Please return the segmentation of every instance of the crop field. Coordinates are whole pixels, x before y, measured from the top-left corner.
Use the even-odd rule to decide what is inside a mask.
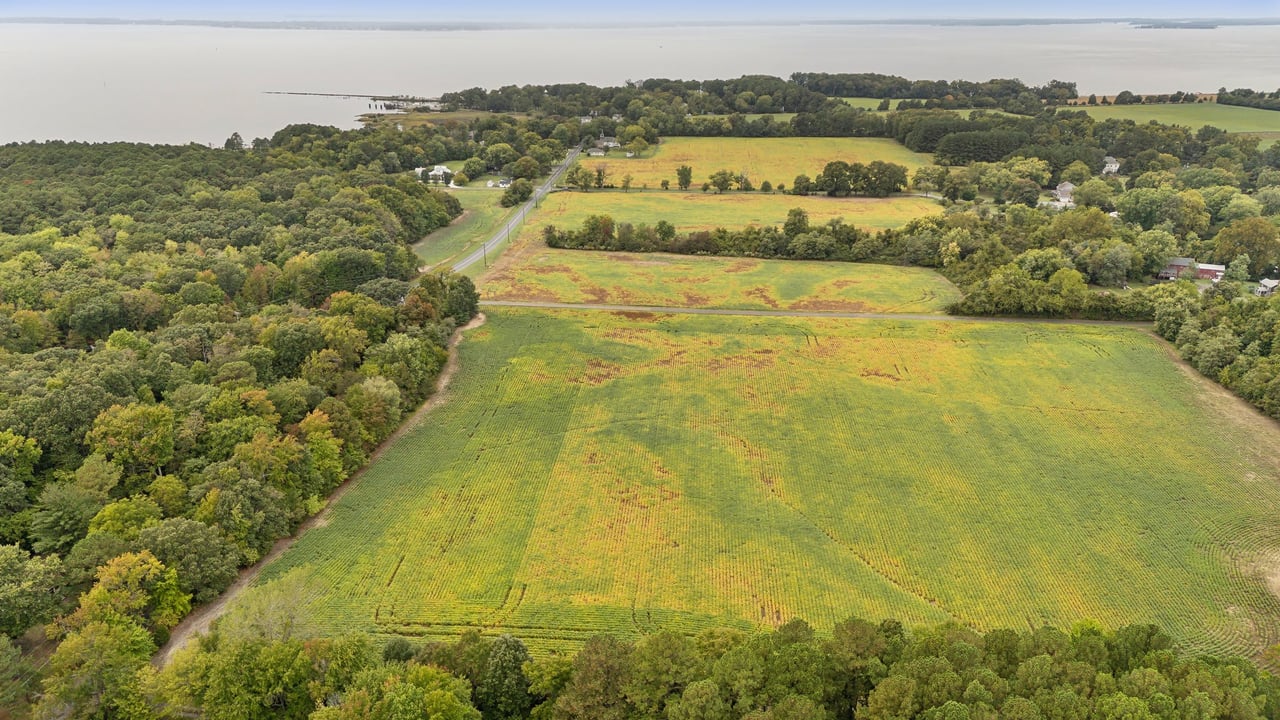
[[[453,195],[458,198],[464,209],[464,214],[455,220],[448,226],[434,231],[412,247],[423,265],[433,266],[459,258],[489,238],[496,228],[501,227],[502,221],[514,210],[501,207],[498,202],[503,191],[481,187],[450,190]]]
[[[581,163],[591,169],[604,165],[613,183],[618,184],[626,173],[633,176],[632,186],[658,189],[663,179],[676,186],[678,166],[687,165],[692,169],[693,187],[698,188],[720,169],[745,173],[757,187],[765,180],[790,186],[797,175],[806,174],[812,178],[819,174],[828,162],[836,160],[866,163],[879,160],[905,165],[909,170],[932,163],[932,155],[912,152],[891,139],[870,138],[708,138],[677,137],[665,139],[655,150],[634,158],[625,158],[617,151],[603,158],[582,158]]]
[[[601,630],[634,635],[662,628],[691,632],[714,625],[770,627],[798,615],[825,632],[843,617],[899,618],[909,624],[953,621],[977,628],[1069,625],[1088,617],[1112,627],[1128,622],[1160,622],[1190,651],[1253,652],[1280,640],[1280,544],[1277,430],[1185,374],[1147,334],[1126,328],[1048,324],[778,319],[501,309],[466,337],[449,399],[389,449],[333,508],[326,524],[308,533],[263,573],[261,583],[287,574],[326,590],[316,604],[316,623],[331,632],[448,636],[470,628],[517,634],[537,651],[576,644]]]
[[[481,289],[484,299],[769,310],[938,313],[961,296],[957,288],[939,274],[923,268],[866,264],[685,256],[661,254],[615,253],[551,249],[539,244],[517,250],[486,277]]]
[[[609,215],[617,222],[654,225],[660,220],[669,221],[680,231],[710,230],[720,227],[738,229],[749,226],[782,226],[792,208],[803,208],[808,214],[812,225],[824,224],[829,220],[839,218],[852,225],[871,230],[901,227],[913,219],[940,214],[943,210],[936,200],[913,196],[882,198],[807,196],[759,193],[729,193],[659,191],[593,191],[585,193],[572,191],[554,193],[543,200],[538,211],[530,215],[525,227],[527,233],[539,234],[545,225],[554,225],[563,229],[579,229],[586,218],[593,215]]]
[[[1269,133],[1280,132],[1280,112],[1252,108],[1222,105],[1215,103],[1195,103],[1189,104],[1129,105],[1111,106],[1088,106],[1067,108],[1071,110],[1084,110],[1097,120],[1112,118],[1131,119],[1140,124],[1154,120],[1161,123],[1184,126],[1197,129],[1205,125],[1212,125],[1228,132],[1239,133]]]

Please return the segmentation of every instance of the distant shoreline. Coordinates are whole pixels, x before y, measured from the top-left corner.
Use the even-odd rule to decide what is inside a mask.
[[[198,19],[167,20],[163,19],[26,17],[0,17],[0,24],[50,24],[128,26],[177,26],[237,29],[262,29],[419,32],[558,29],[691,27],[768,26],[864,26],[909,25],[943,27],[996,27],[1046,25],[1126,24],[1138,29],[1213,29],[1226,26],[1280,26],[1280,17],[1262,18],[1032,18],[853,19],[741,20],[736,21],[704,20],[654,22],[560,23],[508,22],[322,21],[293,20],[271,21],[253,21]]]

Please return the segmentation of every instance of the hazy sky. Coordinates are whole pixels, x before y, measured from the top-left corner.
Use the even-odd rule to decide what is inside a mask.
[[[1280,0],[1220,0],[1211,4],[1198,0],[1072,0],[1068,3],[1032,2],[1025,0],[978,0],[968,3],[951,0],[914,0],[904,3],[861,0],[815,0],[799,3],[716,0],[647,0],[633,4],[609,0],[560,0],[548,3],[529,0],[489,0],[479,3],[462,0],[369,0],[337,2],[330,0],[238,0],[191,2],[148,0],[109,2],[78,0],[0,0],[0,17],[104,17],[138,19],[351,20],[455,21],[460,20],[489,22],[554,20],[583,22],[697,20],[912,18],[1006,17],[1280,17]]]

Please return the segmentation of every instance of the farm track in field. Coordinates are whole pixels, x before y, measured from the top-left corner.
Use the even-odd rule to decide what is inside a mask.
[[[957,316],[932,314],[817,311],[729,309],[725,308],[692,308],[688,307],[535,301],[515,301],[481,300],[481,306],[550,309],[586,310],[623,313],[681,314],[731,316],[851,319],[890,320],[940,322],[1012,323],[1024,324],[1087,325],[1148,329],[1152,324],[1147,322],[1068,319]]]
[[[487,318],[481,313],[465,326],[456,330],[450,339],[448,360],[438,376],[434,392],[431,397],[371,454],[366,464],[335,489],[327,498],[324,508],[303,522],[292,535],[277,540],[270,550],[252,566],[242,569],[231,586],[211,602],[196,609],[174,627],[168,640],[153,657],[152,662],[156,667],[164,667],[173,657],[195,634],[207,632],[214,621],[223,615],[231,603],[256,580],[263,568],[275,560],[308,531],[327,524],[331,507],[356,486],[367,469],[405,434],[416,426],[424,416],[446,399],[445,392],[458,367],[457,346],[463,336],[463,332],[482,325]]]

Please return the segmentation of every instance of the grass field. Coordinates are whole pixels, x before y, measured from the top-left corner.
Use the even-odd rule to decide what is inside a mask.
[[[504,262],[485,278],[481,290],[484,299],[517,300],[770,310],[779,309],[816,311],[933,313],[960,299],[960,292],[946,279],[928,269],[867,264],[679,256],[660,254],[611,253],[552,249],[537,245],[518,252],[518,262]]]
[[[757,187],[766,179],[775,185],[781,182],[789,186],[797,175],[804,174],[814,177],[820,173],[827,162],[838,160],[867,163],[876,160],[898,163],[911,170],[933,162],[930,155],[911,152],[893,140],[876,138],[700,138],[679,137],[665,139],[655,150],[634,158],[626,158],[617,153],[603,158],[584,158],[581,163],[591,169],[604,164],[612,181],[617,185],[625,174],[633,175],[633,187],[658,188],[665,178],[675,188],[677,167],[684,165],[692,167],[694,187],[699,187],[716,171],[725,169],[735,173],[744,172]]]
[[[369,468],[358,486],[337,502],[327,523],[303,536],[259,581],[290,575],[324,588],[315,619],[327,631],[435,636],[472,628],[517,634],[537,649],[575,644],[600,631],[635,635],[661,628],[690,632],[713,625],[770,626],[799,615],[825,631],[849,615],[919,624],[951,620],[978,628],[1069,625],[1088,617],[1112,627],[1129,622],[1159,622],[1191,651],[1252,652],[1280,640],[1280,604],[1266,584],[1280,581],[1276,428],[1178,369],[1157,342],[1139,330],[1090,326],[776,319],[497,309],[461,344],[461,368],[444,403]]]
[[[1070,107],[1069,110],[1084,110],[1097,120],[1104,120],[1110,118],[1130,119],[1142,124],[1153,120],[1164,124],[1179,125],[1197,129],[1205,125],[1212,125],[1229,132],[1240,133],[1271,133],[1280,132],[1280,112],[1210,103],[1138,105]]]
[[[562,228],[577,228],[591,215],[610,215],[616,222],[644,223],[651,226],[664,219],[681,231],[708,230],[719,227],[740,228],[752,225],[762,226],[783,225],[790,209],[800,207],[808,212],[811,224],[822,224],[831,219],[842,218],[849,224],[870,229],[898,228],[913,219],[941,213],[942,209],[935,200],[911,196],[884,198],[830,198],[823,196],[794,196],[785,194],[692,192],[659,191],[620,191],[564,192],[554,193],[546,198],[537,212],[530,214],[526,232],[539,232],[543,226],[550,224]]]
[[[448,226],[437,230],[412,246],[423,266],[432,266],[460,258],[486,240],[514,210],[499,206],[502,190],[482,188],[468,188],[450,191],[461,203],[465,212]]]
[[[851,98],[841,98],[841,100],[852,107],[859,108],[871,111],[876,111],[884,100],[879,98],[849,97]],[[890,108],[896,107],[898,101],[890,99]]]

